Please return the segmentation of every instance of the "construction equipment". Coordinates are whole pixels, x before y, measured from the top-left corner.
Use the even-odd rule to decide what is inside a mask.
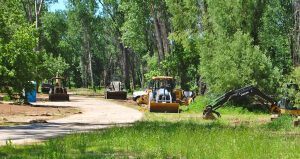
[[[57,76],[51,79],[52,83],[52,87],[50,88],[49,95],[49,101],[69,101],[69,95],[67,93],[67,89],[64,87],[62,81],[65,79],[62,77],[58,77],[58,74]]]
[[[286,98],[282,98],[279,102],[277,102],[271,97],[267,95],[262,92],[257,88],[253,86],[249,86],[235,90],[232,90],[228,92],[217,98],[213,104],[207,105],[204,111],[203,112],[203,118],[206,119],[213,119],[217,118],[212,114],[216,114],[219,117],[221,117],[220,113],[216,111],[218,109],[223,106],[226,102],[233,99],[234,98],[238,98],[249,95],[252,96],[257,96],[263,99],[269,103],[269,108],[270,112],[276,116],[278,116],[282,114],[289,114],[297,116],[300,116],[300,109],[297,109],[297,108],[290,105],[290,101]]]
[[[188,105],[193,101],[194,97],[194,96],[193,92],[189,91],[184,91],[181,89],[177,89],[175,88],[176,84],[174,79],[173,77],[165,76],[158,76],[156,77],[152,77],[152,79],[150,82],[147,90],[143,92],[139,91],[140,92],[134,92],[133,95],[133,100],[137,101],[138,104],[147,104],[150,112],[179,112],[179,105],[184,104],[184,105]]]
[[[127,98],[127,92],[123,89],[123,85],[122,82],[118,81],[112,81],[108,87],[107,88],[105,92],[105,99],[121,99],[126,100]]]

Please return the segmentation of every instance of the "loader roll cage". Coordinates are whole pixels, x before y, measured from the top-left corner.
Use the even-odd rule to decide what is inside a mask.
[[[175,80],[173,77],[167,76],[156,76],[158,77],[153,77],[151,81],[149,82],[148,89],[151,89],[152,91],[152,96],[151,100],[154,99],[156,99],[156,102],[160,101],[172,103],[173,102],[176,100],[175,95],[172,90],[174,89],[176,85]],[[162,93],[159,95],[163,94],[162,96],[158,96],[157,98],[158,93]],[[158,92],[159,91],[161,92]],[[169,93],[171,94],[168,94]]]
[[[171,78],[154,78],[156,79],[152,79],[149,84],[148,88],[154,90],[156,90],[160,88],[164,88],[168,90],[169,91],[175,88],[175,80]]]
[[[271,104],[271,112],[277,113],[281,113],[277,111],[280,111],[279,107],[277,106],[277,102],[272,98],[262,92],[257,88],[253,86],[248,86],[236,90],[232,90],[228,92],[227,92],[218,98],[217,98],[213,104],[207,105],[203,113],[204,116],[208,116],[208,114],[212,114],[213,113],[220,117],[220,113],[216,111],[218,109],[223,106],[226,102],[236,97],[241,97],[249,95],[252,96],[257,96],[263,99]]]

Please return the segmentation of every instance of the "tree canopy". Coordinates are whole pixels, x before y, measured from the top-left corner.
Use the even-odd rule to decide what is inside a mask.
[[[49,0],[36,0],[30,2],[23,0],[0,0],[0,80],[1,90],[20,93],[24,88],[30,89],[30,81],[41,82],[54,76],[58,73],[66,78],[70,87],[104,87],[112,80],[117,78],[123,82],[128,90],[146,87],[147,80],[156,75],[168,75],[176,78],[180,86],[186,90],[198,91],[199,85],[205,82],[211,93],[219,93],[247,85],[255,85],[270,92],[275,92],[280,82],[285,81],[299,64],[299,35],[295,28],[299,28],[298,12],[299,8],[298,1],[293,0],[168,0],[66,0],[66,9],[53,12],[48,11],[48,7],[57,1]]]

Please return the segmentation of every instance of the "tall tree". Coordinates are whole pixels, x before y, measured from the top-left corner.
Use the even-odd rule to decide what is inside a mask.
[[[0,82],[1,90],[5,89],[4,90],[9,93],[19,93],[21,96],[24,87],[26,91],[33,88],[29,81],[35,80],[36,74],[37,56],[34,50],[36,42],[36,32],[34,28],[26,21],[21,5],[20,0],[15,0],[9,1],[1,0],[0,11],[0,25],[2,26],[0,30]]]
[[[88,87],[89,84],[93,89],[94,87],[94,81],[92,63],[93,54],[92,53],[93,44],[92,40],[93,31],[92,27],[95,21],[95,16],[97,9],[97,5],[96,1],[92,1],[88,0],[84,1],[75,0],[70,2],[70,10],[71,15],[69,15],[74,17],[74,25],[78,28],[73,28],[78,31],[77,32],[81,34],[81,38],[76,40],[80,40],[80,44],[82,53],[81,59],[81,63],[82,79],[84,87]]]
[[[293,17],[294,21],[293,26],[294,24],[293,32],[292,36],[293,34],[292,53],[292,60],[294,65],[298,66],[300,63],[300,2],[299,0],[295,0],[293,4],[293,12],[294,10]]]
[[[273,64],[283,71],[283,73],[288,73],[291,68],[291,59],[292,52],[291,48],[292,40],[292,32],[293,22],[292,1],[268,0],[266,4],[263,14],[262,21],[262,25],[260,29],[259,36],[261,49],[266,51],[266,55],[272,59]]]

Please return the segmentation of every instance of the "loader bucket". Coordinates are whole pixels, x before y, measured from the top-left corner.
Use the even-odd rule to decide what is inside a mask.
[[[174,113],[178,113],[179,111],[179,103],[161,103],[151,102],[150,105],[150,112],[163,112]]]
[[[107,91],[105,94],[105,98],[108,99],[121,99],[126,100],[127,98],[127,92],[123,91]]]
[[[69,101],[69,95],[67,94],[49,94],[49,101]]]

